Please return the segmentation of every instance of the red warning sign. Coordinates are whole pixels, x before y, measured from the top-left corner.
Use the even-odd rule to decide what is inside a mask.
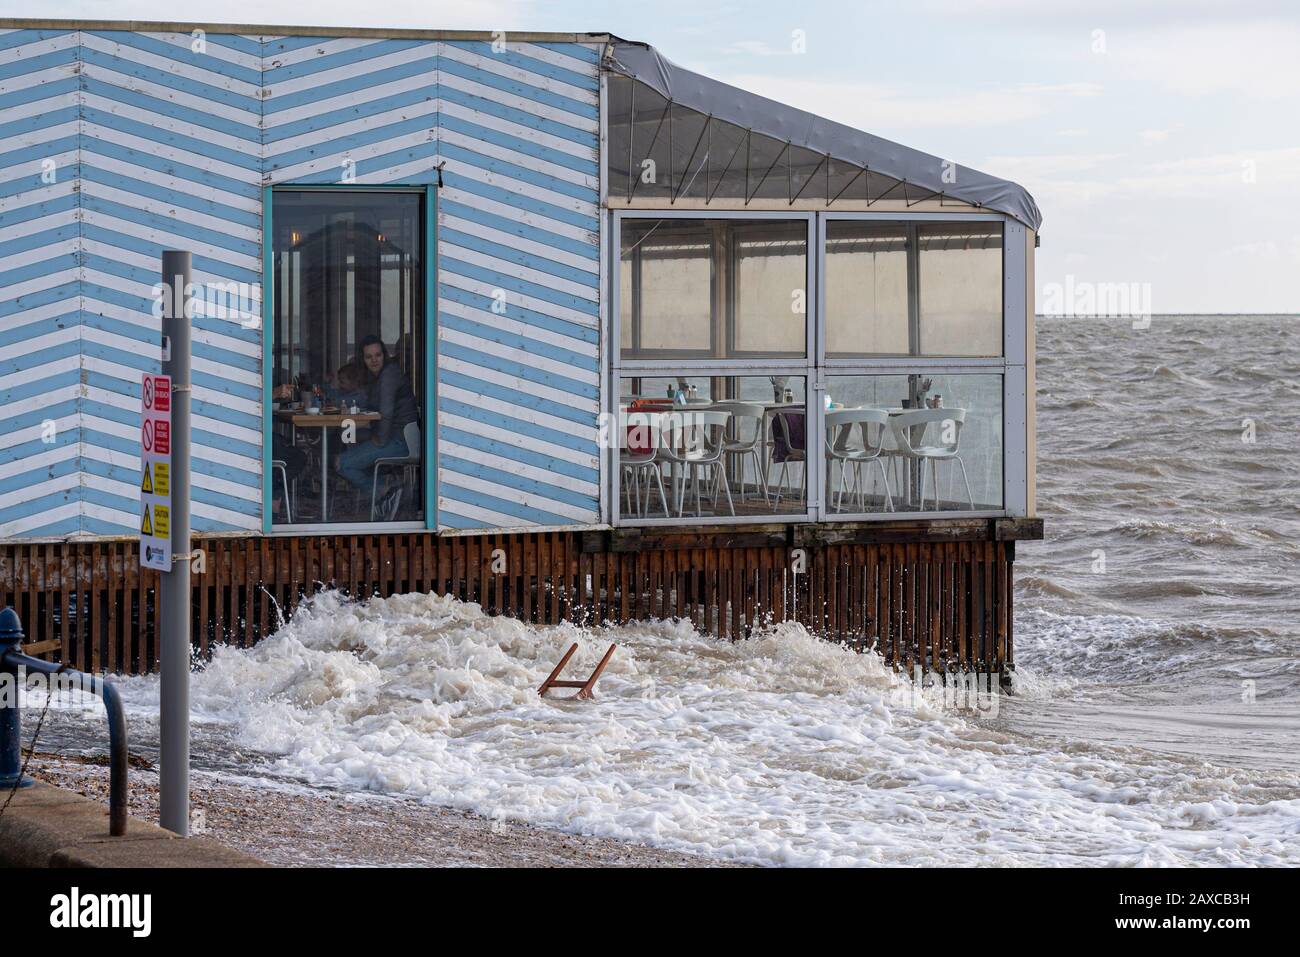
[[[143,412],[148,413],[153,412],[170,413],[170,377],[162,376],[144,375],[142,382],[142,396]]]
[[[170,377],[166,376],[152,376],[154,384],[154,410],[160,413],[170,413],[170,396],[171,392]]]
[[[162,419],[147,419],[142,423],[141,434],[141,444],[143,452],[147,455],[170,456],[170,421]]]

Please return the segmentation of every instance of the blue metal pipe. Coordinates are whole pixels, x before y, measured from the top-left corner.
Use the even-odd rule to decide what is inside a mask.
[[[51,675],[67,675],[104,700],[109,724],[110,752],[110,836],[125,836],[127,825],[128,790],[127,736],[125,714],[117,687],[101,678],[87,675],[62,665],[44,661],[22,653],[21,644],[24,637],[20,618],[14,610],[7,607],[0,611],[0,674],[11,675],[14,694],[11,702],[6,695],[0,702],[0,788],[26,787],[33,782],[22,777],[21,744],[21,713],[18,698],[20,669]]]

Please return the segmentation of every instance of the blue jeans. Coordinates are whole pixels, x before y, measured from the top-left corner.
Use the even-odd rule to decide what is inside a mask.
[[[338,472],[356,488],[367,494],[372,493],[373,467],[377,459],[405,457],[408,453],[407,443],[402,435],[392,437],[385,445],[377,445],[368,439],[358,443],[341,453],[338,462]]]

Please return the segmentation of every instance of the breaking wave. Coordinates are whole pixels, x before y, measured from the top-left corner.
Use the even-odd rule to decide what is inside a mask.
[[[247,650],[222,648],[194,679],[192,698],[208,729],[226,727],[236,747],[267,756],[266,774],[320,786],[407,796],[500,818],[764,864],[847,865],[1279,864],[1300,862],[1295,832],[1300,816],[1300,778],[1287,772],[1243,772],[1122,747],[1046,746],[1000,728],[976,706],[959,711],[935,692],[919,692],[872,654],[860,654],[815,638],[798,625],[783,624],[751,640],[731,643],[698,634],[686,622],[657,622],[591,631],[572,626],[540,627],[486,615],[478,606],[432,595],[406,595],[357,603],[328,592],[304,604],[276,635]],[[570,642],[580,645],[570,670],[587,673],[611,641],[620,644],[591,703],[538,697],[535,689]],[[134,706],[156,709],[156,679],[126,681]],[[1024,676],[1025,693],[1050,694],[1067,686],[1050,676]]]

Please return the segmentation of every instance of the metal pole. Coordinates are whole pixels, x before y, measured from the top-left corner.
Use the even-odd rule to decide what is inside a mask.
[[[161,680],[160,695],[160,826],[183,836],[188,836],[189,806],[189,680],[191,651],[190,522],[190,439],[191,331],[185,308],[192,277],[191,253],[165,250],[162,255],[162,280],[165,288],[163,318],[164,354],[163,373],[172,379],[171,470],[171,569],[161,575],[161,609],[158,618]]]

